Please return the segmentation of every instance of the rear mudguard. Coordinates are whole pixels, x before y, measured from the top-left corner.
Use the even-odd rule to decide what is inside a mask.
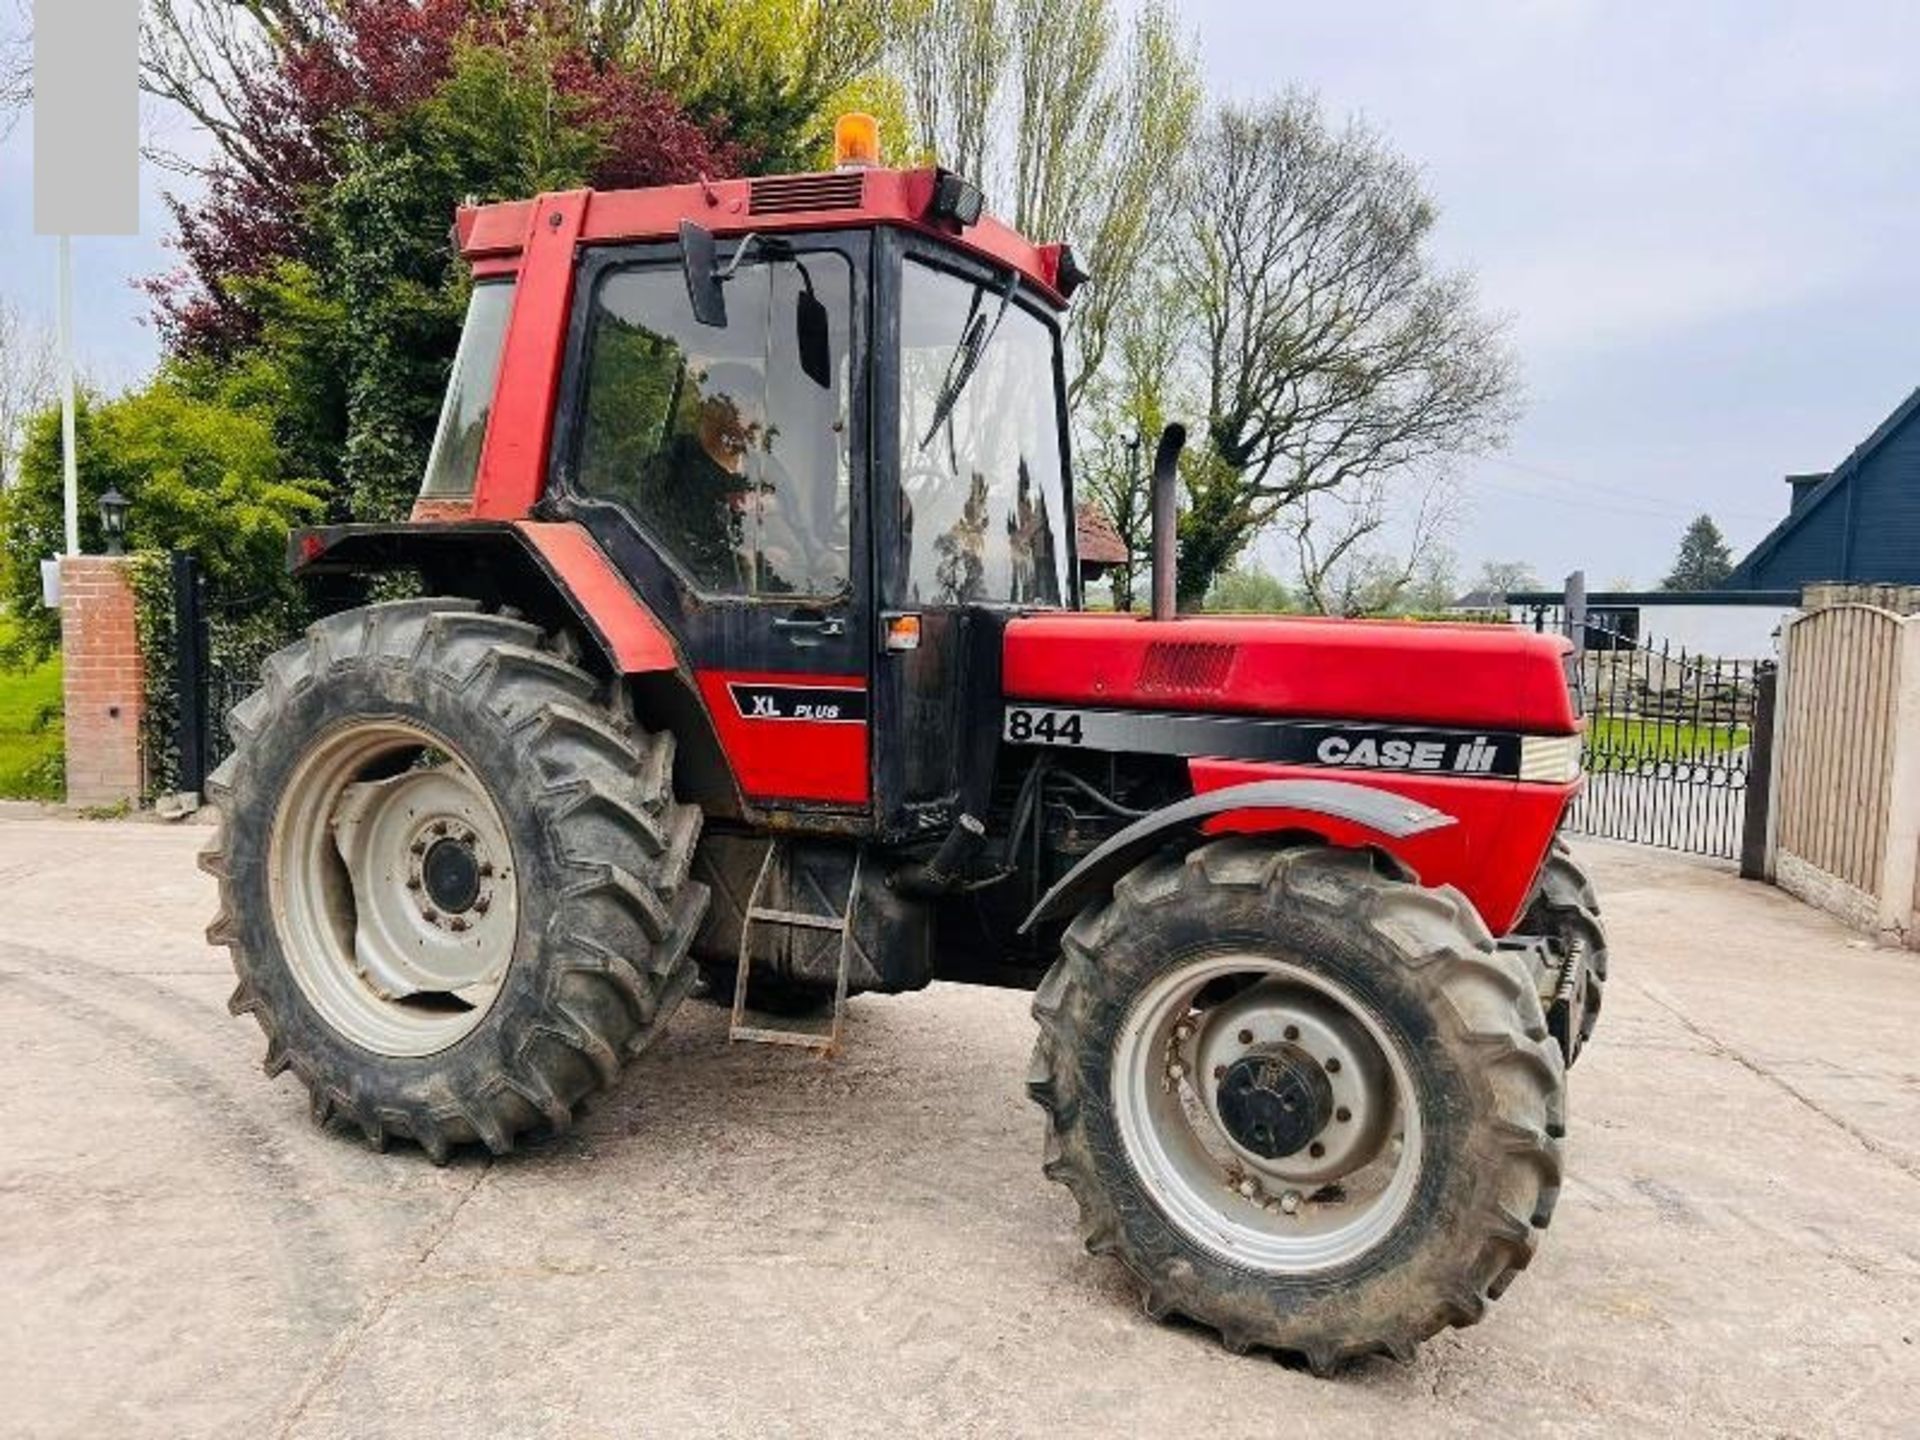
[[[1373,832],[1386,842],[1399,841],[1456,824],[1453,816],[1416,801],[1367,786],[1340,781],[1310,780],[1255,781],[1205,792],[1155,811],[1108,838],[1051,888],[1022,923],[1020,933],[1025,934],[1044,921],[1071,917],[1141,860],[1184,832],[1198,837],[1205,822],[1232,812],[1284,811],[1307,817],[1320,816]]]
[[[295,531],[290,541],[290,568],[295,575],[319,577],[410,570],[419,574],[428,594],[461,594],[485,602],[509,603],[545,627],[575,626],[594,649],[608,676],[624,680],[637,720],[651,730],[670,730],[676,735],[676,783],[683,798],[697,802],[710,814],[735,815],[743,811],[739,789],[692,671],[666,626],[639,598],[583,527],[571,522],[461,520],[383,525],[341,525]]]

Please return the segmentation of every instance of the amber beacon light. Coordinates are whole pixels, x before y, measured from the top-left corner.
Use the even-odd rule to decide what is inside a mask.
[[[876,167],[880,162],[879,127],[876,117],[862,112],[848,112],[836,118],[834,130],[834,160],[837,169]]]

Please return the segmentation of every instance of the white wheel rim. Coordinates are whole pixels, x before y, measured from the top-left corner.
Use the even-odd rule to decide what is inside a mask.
[[[1379,1019],[1343,987],[1307,967],[1268,956],[1238,953],[1202,957],[1177,965],[1153,981],[1130,1006],[1114,1045],[1111,1070],[1112,1108],[1128,1160],[1157,1209],[1186,1239],[1231,1264],[1269,1274],[1311,1273],[1350,1263],[1385,1241],[1408,1212],[1422,1165],[1422,1127],[1417,1099],[1404,1056]],[[1328,1121],[1308,1146],[1282,1158],[1264,1158],[1236,1141],[1220,1118],[1217,1074],[1237,1056],[1259,1056],[1286,1044],[1320,1063],[1332,1098]],[[1240,982],[1240,993],[1197,1011],[1202,990],[1222,980]]]
[[[502,989],[517,935],[517,870],[506,828],[486,789],[447,742],[412,724],[385,720],[347,724],[325,735],[298,765],[276,812],[268,859],[274,918],[283,956],[298,987],[326,1022],[348,1041],[379,1054],[407,1058],[437,1053],[467,1035],[483,1020]]]

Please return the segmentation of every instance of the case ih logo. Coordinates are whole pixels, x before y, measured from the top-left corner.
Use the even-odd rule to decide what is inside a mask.
[[[1499,748],[1487,736],[1475,736],[1465,741],[1384,739],[1366,733],[1357,738],[1342,734],[1330,734],[1315,748],[1315,759],[1326,765],[1366,768],[1478,774],[1492,774],[1499,758]]]
[[[746,719],[795,721],[864,723],[867,717],[865,690],[853,687],[800,685],[781,685],[731,682],[728,687],[739,715]]]

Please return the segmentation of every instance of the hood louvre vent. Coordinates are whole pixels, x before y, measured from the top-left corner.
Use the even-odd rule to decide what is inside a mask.
[[[1143,694],[1190,694],[1217,691],[1224,688],[1236,651],[1234,644],[1156,641],[1147,646],[1137,686]]]
[[[756,215],[802,212],[859,209],[864,199],[864,175],[857,170],[831,173],[757,178],[750,182],[749,214]]]

